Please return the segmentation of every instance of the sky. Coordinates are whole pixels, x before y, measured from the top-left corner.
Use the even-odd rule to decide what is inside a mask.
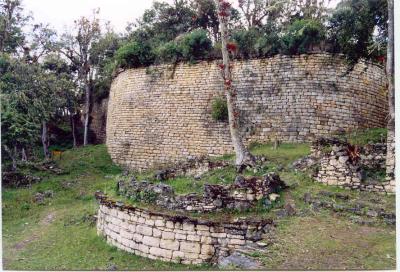
[[[115,30],[119,32],[123,32],[128,22],[132,22],[142,14],[143,14],[144,10],[151,7],[153,0],[22,0],[26,11],[31,11],[35,22],[48,23],[59,32],[62,32],[65,28],[65,26],[71,26],[74,20],[79,18],[82,16],[87,16],[92,14],[93,9],[100,8],[100,18],[106,21],[110,21]]]
[[[150,8],[154,0],[24,0],[22,1],[26,11],[31,11],[36,23],[48,23],[60,33],[67,27],[72,25],[73,21],[83,16],[88,16],[92,14],[93,9],[100,8],[100,18],[106,21],[110,21],[112,25],[117,32],[124,32],[125,28],[129,22],[133,22],[143,14],[144,10]],[[330,6],[335,6],[339,0],[331,0],[329,7]],[[170,2],[173,0],[166,0],[166,2]]]

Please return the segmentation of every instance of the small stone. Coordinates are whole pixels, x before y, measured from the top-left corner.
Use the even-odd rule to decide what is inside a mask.
[[[289,203],[285,205],[285,210],[287,214],[287,215],[292,216],[296,214],[296,209],[294,204],[290,203]]]
[[[379,214],[375,211],[373,210],[368,210],[366,213],[367,216],[370,217],[377,217],[378,215]]]
[[[311,194],[308,192],[304,194],[303,198],[305,203],[311,203]]]
[[[269,195],[269,199],[273,202],[277,200],[279,197],[280,199],[280,195],[278,194],[273,193]]]

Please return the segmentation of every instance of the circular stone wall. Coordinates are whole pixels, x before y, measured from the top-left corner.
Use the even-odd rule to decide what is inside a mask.
[[[234,85],[238,92],[238,106],[241,112],[242,129],[248,143],[252,141],[266,142],[276,138],[286,142],[300,142],[309,141],[318,136],[324,136],[342,130],[350,130],[359,128],[382,127],[386,125],[387,106],[385,73],[381,66],[361,61],[351,71],[342,57],[325,54],[293,56],[276,56],[272,58],[233,62]],[[141,170],[163,166],[183,160],[190,156],[211,155],[220,155],[233,151],[227,123],[214,121],[211,116],[211,105],[214,97],[223,95],[223,86],[218,61],[204,62],[193,65],[185,64],[155,66],[147,68],[132,69],[122,72],[114,81],[111,88],[107,119],[107,144],[110,155],[115,162],[132,169]]]

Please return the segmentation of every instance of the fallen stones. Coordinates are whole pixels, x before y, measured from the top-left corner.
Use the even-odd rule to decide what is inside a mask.
[[[30,175],[26,175],[19,172],[9,171],[11,172],[3,172],[2,175],[2,186],[9,187],[17,187],[15,188],[24,187],[30,187],[32,184],[37,183],[41,181],[41,178],[36,176]]]
[[[34,198],[34,202],[40,205],[45,203],[45,198],[52,198],[54,194],[53,191],[49,190],[48,190],[44,192],[39,192],[35,193]]]
[[[358,200],[350,199],[350,196],[346,194],[321,190],[314,198],[310,193],[305,193],[303,197],[304,202],[311,205],[314,211],[318,211],[321,209],[328,209],[341,215],[350,216],[350,219],[354,222],[366,225],[376,224],[382,221],[390,225],[395,224],[395,213],[384,210],[380,205],[380,204]],[[321,197],[328,197],[328,199],[321,199]],[[337,202],[339,200],[342,202]]]
[[[118,191],[122,194],[134,200],[150,203],[154,203],[159,206],[169,209],[174,210],[197,212],[209,212],[224,209],[233,209],[242,211],[247,210],[255,206],[259,200],[263,199],[272,201],[276,201],[279,197],[278,193],[288,187],[280,178],[278,174],[270,173],[260,178],[255,177],[246,179],[241,176],[237,176],[233,185],[223,185],[205,184],[203,195],[194,194],[180,195],[176,195],[171,186],[163,183],[153,183],[145,181],[138,182],[135,178],[128,180],[120,180],[118,183]],[[272,203],[266,203],[267,206]]]
[[[235,252],[230,255],[226,257],[220,257],[218,260],[218,267],[221,269],[234,269],[232,268],[247,270],[261,269],[262,267],[261,263],[256,260],[255,259],[237,252]]]

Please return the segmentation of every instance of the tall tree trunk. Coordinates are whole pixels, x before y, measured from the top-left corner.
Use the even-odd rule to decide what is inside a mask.
[[[90,91],[90,87],[89,82],[86,82],[85,91],[85,111],[84,130],[84,145],[85,147],[88,143],[88,131],[89,127],[90,101],[90,95],[91,97]]]
[[[237,171],[240,172],[247,166],[255,166],[255,158],[247,149],[243,142],[243,138],[240,132],[239,113],[236,106],[237,93],[232,83],[232,79],[230,58],[227,45],[229,36],[227,28],[227,23],[229,19],[230,6],[227,2],[216,0],[219,12],[218,16],[220,24],[221,40],[222,45],[221,48],[223,60],[223,66],[220,67],[223,69],[223,75],[228,111],[230,133],[236,156],[236,160],[235,162]]]
[[[71,113],[69,114],[71,130],[73,141],[73,147],[76,148],[77,146],[76,136],[75,119],[75,115]]]
[[[46,121],[42,121],[42,133],[41,137],[43,149],[44,155],[47,160],[48,158],[49,160],[50,156],[48,148],[49,144],[48,137],[48,132],[47,125]]]
[[[388,34],[387,55],[387,59],[386,70],[388,82],[388,103],[389,115],[387,129],[388,127],[387,142],[386,171],[387,178],[386,178],[389,182],[389,186],[386,191],[395,192],[395,96],[394,73],[394,0],[388,0]]]
[[[17,163],[16,154],[11,151],[11,150],[7,145],[3,145],[4,149],[11,159],[12,161],[12,170],[15,171],[17,170]],[[14,146],[14,151],[16,148],[16,146]]]
[[[28,160],[25,148],[23,146],[21,152],[22,158],[21,156],[22,161],[27,161]]]

